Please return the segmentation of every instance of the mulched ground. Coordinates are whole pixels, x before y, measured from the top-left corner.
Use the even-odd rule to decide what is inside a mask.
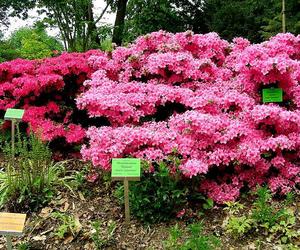
[[[131,250],[140,249],[155,250],[163,249],[163,241],[167,239],[169,234],[169,228],[178,223],[180,227],[184,228],[191,222],[189,218],[181,219],[175,219],[168,223],[163,223],[151,225],[144,225],[133,218],[128,226],[124,222],[124,210],[113,194],[114,188],[106,182],[101,181],[96,184],[85,184],[85,186],[73,194],[70,190],[66,189],[59,191],[56,197],[45,207],[35,213],[29,214],[26,223],[26,228],[24,236],[20,238],[13,238],[15,247],[21,243],[28,243],[31,247],[21,249],[39,249],[44,250],[53,249],[92,250],[96,248],[91,237],[95,232],[91,224],[94,221],[101,221],[100,237],[106,241],[103,245],[102,249],[126,249]],[[224,222],[228,216],[222,207],[218,207],[207,211],[196,219],[203,220],[206,233],[214,234],[220,238],[223,246],[219,249],[284,249],[271,242],[264,242],[262,247],[258,248],[255,244],[255,238],[247,237],[237,240],[235,240],[227,235],[224,228]],[[59,220],[52,216],[53,212],[58,212],[73,216],[77,224],[76,229],[72,234],[66,234],[64,238],[58,238],[55,234],[59,225]],[[112,222],[116,224],[115,231],[110,239],[106,238],[108,234],[107,229]],[[5,240],[1,236],[0,243],[0,249],[5,249]],[[299,198],[295,205],[300,207]],[[264,241],[264,236],[259,239]],[[245,205],[250,201],[244,201]]]

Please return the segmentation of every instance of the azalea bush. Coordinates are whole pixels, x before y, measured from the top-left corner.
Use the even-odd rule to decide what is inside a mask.
[[[7,108],[22,108],[26,110],[23,121],[30,125],[27,129],[38,133],[40,138],[45,141],[58,142],[54,145],[74,145],[82,143],[85,136],[85,131],[82,126],[87,126],[87,116],[84,111],[80,111],[76,108],[75,97],[84,90],[83,82],[89,78],[93,70],[88,64],[87,59],[92,55],[101,55],[100,51],[90,51],[85,53],[64,53],[59,56],[42,60],[28,60],[20,59],[0,64],[0,113],[2,118]],[[2,125],[3,130],[9,127],[11,123],[7,122]]]
[[[86,89],[77,99],[78,109],[87,110],[90,117],[105,120],[107,126],[91,126],[87,132],[89,143],[81,149],[83,158],[91,161],[95,167],[110,170],[112,157],[139,157],[148,162],[151,173],[153,163],[165,160],[175,151],[180,164],[169,163],[170,173],[180,171],[183,178],[197,179],[197,189],[218,203],[234,200],[240,195],[241,190],[253,189],[258,185],[266,184],[273,193],[284,194],[289,192],[299,184],[300,87],[298,83],[300,79],[300,37],[289,34],[280,34],[263,43],[251,45],[246,39],[237,38],[231,43],[221,39],[216,33],[201,35],[195,35],[191,32],[173,34],[160,31],[139,38],[127,47],[119,47],[111,53],[91,56],[88,62],[95,71],[90,79],[83,84]],[[283,101],[279,103],[262,103],[262,89],[275,88],[283,89]]]

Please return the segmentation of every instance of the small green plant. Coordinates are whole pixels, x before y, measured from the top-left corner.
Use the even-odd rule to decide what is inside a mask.
[[[170,249],[179,249],[180,245],[180,241],[179,241],[183,234],[182,230],[179,227],[177,223],[176,225],[170,228],[169,232],[169,236],[167,240],[163,242],[164,246],[164,247],[166,250]]]
[[[65,238],[68,235],[76,236],[76,235],[81,229],[81,225],[78,218],[77,218],[72,215],[65,214],[60,212],[55,212],[51,214],[51,217],[56,219],[59,220],[59,225],[54,234],[56,236],[61,239]]]
[[[295,198],[295,194],[292,192],[290,192],[286,194],[286,198],[284,204],[285,206],[289,206],[290,205],[294,202]]]
[[[280,238],[280,243],[285,244],[290,243],[293,238],[296,238],[300,236],[300,230],[299,232],[294,229],[294,228],[296,224],[296,218],[294,214],[291,210],[285,210],[285,211],[279,222],[274,225],[270,228],[270,232],[276,235]]]
[[[227,232],[231,234],[234,238],[238,238],[244,235],[245,234],[252,228],[253,220],[244,216],[238,217],[232,216],[231,218],[230,216],[228,223],[226,227],[227,228]]]
[[[225,209],[229,211],[230,217],[226,227],[228,233],[232,234],[235,238],[239,238],[248,232],[253,228],[258,232],[264,231],[264,235],[268,236],[267,240],[272,242],[276,241],[280,244],[284,244],[286,249],[293,249],[293,239],[299,237],[300,232],[295,229],[296,221],[296,217],[293,211],[286,207],[294,201],[294,194],[287,194],[286,199],[280,203],[276,203],[272,202],[272,196],[270,190],[265,187],[259,187],[256,192],[257,197],[249,214],[239,217],[232,216],[244,207],[236,203],[227,203],[227,207]]]
[[[130,186],[130,203],[132,214],[144,222],[152,223],[166,221],[175,216],[176,212],[186,203],[186,197],[187,189],[182,184],[179,179],[179,172],[174,174],[170,174],[170,171],[165,162],[161,162],[152,174],[144,172],[140,182],[133,182]],[[115,194],[119,200],[123,203],[123,186],[119,186],[116,191]]]
[[[85,189],[87,182],[85,177],[89,170],[87,165],[86,165],[79,171],[73,171],[75,170],[70,171],[66,171],[64,167],[63,175],[59,180],[60,187],[61,186],[63,186],[67,188],[75,196],[76,196],[75,191],[85,191]],[[63,162],[62,161],[62,165],[66,165],[69,161],[68,160]]]
[[[284,213],[284,212],[283,208],[277,211],[274,206],[274,205],[271,204],[272,196],[270,190],[266,187],[260,187],[259,189],[258,187],[256,194],[257,194],[257,198],[255,202],[253,204],[254,206],[252,210],[252,218],[258,226],[263,227],[268,229],[275,225],[276,222],[282,217]]]
[[[188,228],[190,235],[184,244],[182,248],[184,250],[192,249],[203,250],[207,250],[214,249],[220,245],[220,241],[214,236],[210,235],[204,235],[203,232],[203,227],[202,223],[196,223],[195,224],[191,224]]]
[[[246,207],[242,204],[238,202],[232,201],[228,201],[230,202],[226,202],[224,203],[228,206],[224,208],[224,210],[229,212],[230,215],[233,215],[238,214],[239,211],[245,208]]]
[[[94,230],[94,232],[91,237],[94,243],[97,250],[103,249],[103,247],[105,247],[109,245],[113,238],[116,227],[116,223],[114,222],[109,223],[106,234],[104,237],[101,228],[101,221],[95,221],[91,223]]]
[[[54,164],[51,160],[51,153],[47,145],[42,142],[32,134],[27,138],[21,136],[18,129],[15,153],[16,157],[12,161],[12,153],[10,144],[7,142],[3,148],[5,155],[6,169],[0,172],[0,205],[2,208],[5,204],[9,210],[18,211],[23,210],[34,210],[46,204],[52,197],[55,190],[53,186],[57,181],[61,172],[61,165],[58,163]]]
[[[207,198],[206,200],[205,198],[205,201],[202,206],[203,206],[203,209],[208,210],[213,208],[214,206],[214,202],[211,198]]]
[[[29,243],[25,242],[22,242],[18,244],[17,247],[18,250],[30,250],[31,248]]]
[[[193,250],[211,250],[215,249],[220,246],[220,242],[218,238],[214,236],[210,235],[205,235],[203,232],[203,223],[195,223],[189,225],[187,229],[183,231],[176,225],[170,229],[170,234],[168,239],[164,243],[165,249],[169,249],[188,250],[192,249]]]

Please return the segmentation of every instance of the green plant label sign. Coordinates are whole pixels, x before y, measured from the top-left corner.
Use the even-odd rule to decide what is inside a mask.
[[[263,97],[263,103],[278,102],[282,102],[283,100],[283,92],[281,88],[272,88],[268,89],[263,89],[262,95]]]
[[[140,177],[141,171],[141,163],[140,159],[130,158],[116,158],[112,159],[112,177]]]
[[[7,109],[4,117],[5,120],[11,120],[15,119],[17,120],[21,120],[24,114],[24,110],[22,109]]]

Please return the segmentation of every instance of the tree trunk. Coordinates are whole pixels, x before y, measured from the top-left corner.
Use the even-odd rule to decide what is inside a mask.
[[[91,42],[95,42],[96,44],[100,45],[100,39],[98,35],[97,28],[94,20],[93,11],[93,7],[92,0],[88,5],[87,15],[88,25],[88,29],[87,33],[89,38],[90,36]]]
[[[123,32],[125,20],[126,10],[126,8],[128,0],[118,0],[116,18],[114,26],[112,42],[118,44],[116,45],[120,45],[122,44]]]

